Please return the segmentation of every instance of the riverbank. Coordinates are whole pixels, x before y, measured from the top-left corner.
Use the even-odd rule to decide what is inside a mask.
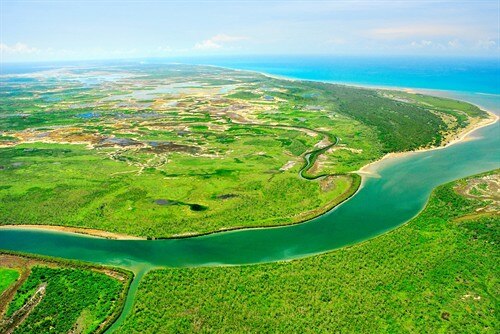
[[[363,179],[359,176],[353,178],[350,187],[343,193],[339,196],[334,198],[324,206],[310,211],[304,212],[295,217],[297,221],[281,224],[249,226],[237,226],[229,228],[222,228],[218,230],[202,233],[191,233],[174,235],[170,237],[157,237],[149,238],[131,235],[115,233],[97,229],[50,225],[35,225],[31,224],[21,225],[0,225],[0,230],[4,229],[29,230],[41,230],[68,233],[72,233],[113,240],[159,240],[182,239],[206,236],[219,233],[229,232],[233,232],[241,230],[278,228],[280,227],[301,224],[311,220],[328,212],[349,199],[359,191]],[[330,176],[336,177],[334,174]],[[342,178],[342,175],[337,176]],[[346,178],[348,175],[344,175]]]
[[[0,248],[5,249],[54,256],[129,268],[143,265],[151,267],[224,266],[273,262],[295,259],[327,252],[363,242],[393,230],[415,217],[424,207],[432,190],[438,185],[471,175],[498,168],[498,134],[495,125],[480,130],[481,138],[434,152],[426,152],[395,161],[393,165],[384,164],[378,171],[381,179],[365,178],[365,183],[350,200],[323,215],[302,224],[260,229],[243,229],[237,232],[216,233],[202,237],[170,240],[144,241],[116,241],[67,233],[56,233],[10,229],[0,230]]]
[[[350,189],[347,196],[341,196],[340,200],[335,199],[312,211],[305,212],[301,212],[291,221],[273,225],[257,226],[238,226],[226,228],[214,229],[204,233],[196,233],[174,234],[160,239],[171,239],[190,238],[205,235],[230,231],[247,229],[262,228],[279,227],[303,223],[310,220],[318,217],[330,211],[339,204],[352,196],[357,190]],[[499,118],[490,112],[490,118],[481,120],[475,119],[468,126],[458,133],[453,135],[453,139],[439,147],[430,148],[414,151],[390,153],[378,160],[367,164],[357,171],[351,172],[353,174],[358,174],[362,176],[372,176],[377,174],[373,172],[373,166],[379,162],[388,158],[394,157],[400,157],[429,150],[444,148],[461,141],[465,140],[468,135],[479,128],[486,126],[495,122]],[[140,237],[128,234],[124,234],[116,233],[90,228],[47,225],[13,225],[2,226],[6,228],[29,229],[41,229],[82,234],[109,239],[122,240],[145,240],[147,237]],[[285,79],[293,81],[302,81],[298,79]],[[406,89],[400,88],[403,92]],[[152,234],[152,238],[157,237]],[[363,185],[363,177],[361,183]]]
[[[418,153],[430,151],[443,149],[456,144],[469,140],[474,139],[469,137],[469,135],[478,130],[487,126],[494,124],[499,120],[499,116],[488,110],[482,109],[487,112],[490,117],[476,122],[472,123],[468,126],[458,133],[454,139],[444,143],[445,144],[437,147],[424,148],[412,151],[402,152],[392,152],[385,155],[381,158],[366,165],[354,172],[352,172],[362,176],[377,177],[376,169],[378,164],[389,159],[394,159],[399,158]]]
[[[72,227],[66,226],[44,225],[38,225],[28,224],[26,225],[4,225],[0,226],[0,229],[23,229],[30,230],[37,229],[53,231],[73,233],[86,235],[108,239],[119,240],[146,240],[146,238],[142,237],[123,234],[110,232],[102,230],[88,228]]]
[[[293,261],[244,266],[192,268],[163,268],[150,271],[141,281],[133,310],[119,331],[128,332],[155,333],[163,331],[266,332],[267,328],[281,328],[288,332],[307,332],[311,327],[321,332],[441,332],[488,332],[495,322],[495,301],[491,279],[497,271],[495,252],[495,230],[499,224],[491,217],[474,217],[458,224],[456,220],[489,204],[454,191],[456,185],[471,180],[481,180],[484,174],[442,185],[434,190],[424,210],[407,224],[373,239],[329,253]],[[221,298],[204,298],[208,296],[225,296]]]

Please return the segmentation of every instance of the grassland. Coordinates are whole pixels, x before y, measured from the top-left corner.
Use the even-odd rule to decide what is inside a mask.
[[[104,331],[120,313],[130,279],[129,273],[106,268],[92,267],[74,262],[66,262],[9,254],[0,254],[1,265],[9,267],[1,270],[8,270],[23,273],[14,289],[7,290],[8,296],[2,295],[0,311],[0,331],[19,333],[99,333]]]
[[[253,73],[205,67],[173,65],[146,65],[99,68],[63,69],[24,75],[2,76],[0,98],[0,224],[41,224],[91,228],[146,237],[166,237],[204,233],[241,227],[273,226],[300,222],[324,212],[353,193],[359,183],[359,177],[350,173],[389,152],[441,145],[459,132],[487,117],[486,113],[468,103],[394,91],[373,90],[318,83],[280,80]],[[311,165],[301,173],[307,153],[311,153]]]
[[[8,268],[4,268],[0,267],[0,295],[10,286],[19,278],[19,273],[17,270]]]
[[[140,285],[133,311],[119,330],[123,333],[190,333],[194,332],[235,333],[247,332],[272,333],[423,333],[498,333],[498,304],[499,278],[498,256],[500,199],[498,195],[500,171],[493,172],[442,185],[434,191],[424,211],[408,224],[392,232],[361,244],[323,255],[289,262],[248,266],[154,270],[147,274]]]

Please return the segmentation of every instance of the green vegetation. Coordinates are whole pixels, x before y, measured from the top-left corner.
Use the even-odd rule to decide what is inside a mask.
[[[500,219],[497,211],[489,211],[493,201],[460,194],[470,184],[489,182],[490,197],[500,177],[498,170],[491,173],[444,185],[435,189],[425,209],[418,217],[399,229],[361,244],[322,255],[290,262],[236,267],[195,268],[154,270],[146,275],[140,285],[133,311],[119,330],[123,333],[261,332],[283,333],[332,332],[354,333],[400,332],[465,333],[498,333],[498,298],[500,270],[497,263]]]
[[[208,67],[173,65],[145,65],[136,67],[127,66],[108,69],[70,69],[48,72],[43,76],[5,76],[1,77],[0,109],[0,224],[42,224],[92,228],[147,237],[166,237],[204,233],[227,229],[297,223],[326,211],[353,193],[359,180],[350,173],[390,151],[401,151],[442,144],[447,137],[485,116],[483,111],[467,103],[400,92],[373,90],[320,83],[278,80],[258,74]],[[301,174],[308,152],[311,163]]]
[[[250,99],[248,100],[256,99],[260,97],[260,95],[252,93],[252,92],[245,91],[241,91],[229,95],[227,96],[228,98],[245,99]]]
[[[88,270],[63,268],[51,268],[43,266],[34,266],[28,278],[18,290],[7,311],[6,316],[10,317],[18,310],[42,287],[46,284],[45,292],[39,303],[33,309],[27,318],[16,328],[15,333],[62,333],[72,330],[82,333],[90,333],[96,331],[104,321],[110,317],[116,309],[124,285],[116,279],[101,273]]]
[[[14,269],[4,268],[0,267],[0,295],[12,284],[19,278],[19,271],[18,271]]]
[[[383,153],[413,150],[423,147],[442,144],[444,134],[451,130],[455,130],[467,126],[470,117],[485,117],[485,112],[475,106],[468,103],[454,100],[396,91],[379,91],[371,89],[353,89],[353,87],[315,83],[309,85],[318,86],[332,93],[323,97],[337,104],[338,112],[348,115],[373,128],[377,129],[379,139],[383,144]]]

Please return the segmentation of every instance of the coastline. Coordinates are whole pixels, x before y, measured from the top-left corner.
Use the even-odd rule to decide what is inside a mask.
[[[421,88],[413,88],[398,86],[385,86],[354,83],[334,81],[320,80],[302,79],[270,74],[265,72],[248,70],[236,69],[228,67],[222,67],[229,70],[245,72],[256,73],[272,79],[283,80],[294,82],[298,82],[302,81],[309,82],[316,82],[328,84],[340,85],[368,89],[373,89],[391,91],[400,91],[412,94],[421,94],[445,98],[453,100],[462,101],[476,106],[487,113],[490,117],[482,120],[469,127],[465,128],[460,132],[456,134],[458,137],[442,145],[435,147],[424,148],[411,151],[399,152],[391,152],[386,154],[380,158],[363,166],[356,171],[350,172],[360,175],[362,178],[360,189],[362,187],[366,177],[377,177],[376,169],[376,165],[391,158],[398,158],[422,152],[437,150],[446,148],[450,146],[470,139],[467,137],[472,133],[479,129],[496,123],[500,117],[494,112],[485,106],[453,96],[453,94],[462,93],[457,91]],[[202,66],[211,66],[221,68],[221,66],[207,65],[199,65]],[[474,93],[472,92],[463,92],[466,93]]]
[[[368,89],[376,89],[392,91],[400,91],[408,93],[420,94],[446,98],[466,102],[475,105],[484,110],[489,109],[476,103],[454,96],[461,93],[468,94],[474,94],[490,96],[500,96],[500,94],[475,92],[469,91],[450,90],[435,88],[409,87],[403,86],[380,85],[356,82],[313,79],[304,79],[282,75],[272,74],[260,71],[247,69],[239,69],[227,66],[203,64],[195,64],[195,66],[201,66],[217,68],[240,72],[254,73],[273,79],[295,82],[313,82],[337,85]],[[183,64],[181,63],[171,63],[174,64]]]
[[[457,143],[465,141],[471,133],[479,129],[495,123],[499,120],[499,116],[495,112],[484,106],[458,97],[454,97],[453,94],[468,93],[477,94],[496,95],[477,92],[464,92],[448,90],[424,88],[415,88],[400,86],[385,86],[336,81],[321,80],[303,79],[284,76],[272,74],[260,71],[233,68],[225,66],[201,64],[196,64],[196,66],[204,66],[225,69],[240,72],[256,73],[268,78],[293,82],[314,82],[360,88],[367,89],[374,89],[390,91],[399,91],[414,94],[420,94],[427,95],[465,102],[475,106],[488,113],[490,117],[468,127],[457,133],[458,137],[440,146],[420,149],[402,152],[392,152],[388,153],[379,159],[365,165],[358,170],[349,173],[356,173],[360,175],[374,175],[370,170],[374,165],[386,159],[400,157],[421,152],[436,150],[445,148]]]
[[[239,226],[202,233],[191,233],[175,235],[167,237],[152,238],[155,240],[166,239],[181,239],[198,237],[217,233],[228,232],[250,229],[255,229],[276,228],[305,223],[322,215],[334,209],[357,194],[362,187],[367,177],[378,177],[376,171],[380,163],[392,159],[400,158],[414,154],[446,148],[450,146],[470,139],[469,135],[479,129],[496,123],[499,119],[498,115],[484,107],[472,102],[451,96],[454,91],[450,91],[433,89],[398,87],[369,85],[319,80],[314,80],[294,78],[269,74],[263,72],[212,65],[201,64],[195,66],[202,66],[218,68],[241,72],[256,73],[272,79],[283,80],[294,82],[317,82],[321,83],[354,87],[368,89],[375,89],[393,91],[402,91],[406,93],[432,95],[465,102],[472,104],[487,112],[490,117],[481,120],[472,124],[456,134],[457,138],[449,141],[440,146],[419,149],[411,151],[399,152],[391,152],[386,154],[380,158],[365,165],[355,171],[349,172],[349,174],[356,174],[360,176],[361,180],[358,185],[357,189],[339,202],[332,206],[327,207],[318,214],[312,217],[292,223],[264,226]],[[132,235],[110,232],[104,230],[82,227],[77,227],[53,225],[42,225],[24,224],[14,225],[0,225],[0,229],[22,229],[31,230],[36,229],[59,232],[72,233],[107,239],[118,240],[146,240],[149,238]]]
[[[474,132],[480,129],[490,125],[494,124],[499,121],[500,117],[491,111],[481,108],[487,112],[490,117],[478,122],[471,127],[463,129],[463,131],[457,134],[459,138],[456,138],[440,146],[427,148],[424,148],[411,151],[399,152],[391,152],[386,154],[381,158],[366,165],[365,165],[358,170],[350,173],[355,173],[364,176],[372,177],[377,175],[376,171],[378,166],[375,166],[385,160],[399,158],[418,153],[437,150],[444,149],[450,146],[472,139],[473,138],[468,137]]]

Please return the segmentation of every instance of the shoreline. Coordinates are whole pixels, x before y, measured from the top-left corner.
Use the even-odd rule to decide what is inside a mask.
[[[453,91],[434,89],[369,85],[319,80],[293,78],[269,74],[264,72],[241,69],[236,69],[228,67],[213,65],[200,64],[194,66],[202,66],[218,68],[241,72],[256,73],[272,79],[283,80],[294,82],[315,82],[336,85],[340,85],[368,89],[375,89],[391,91],[400,91],[412,94],[421,94],[446,98],[453,100],[462,101],[476,106],[487,113],[490,117],[481,120],[457,133],[458,137],[440,146],[419,149],[411,151],[397,152],[391,152],[386,154],[380,158],[365,165],[355,171],[349,172],[349,174],[358,174],[361,178],[360,183],[355,191],[335,205],[324,210],[319,214],[313,217],[293,223],[264,226],[238,226],[202,233],[190,233],[165,237],[153,237],[152,240],[179,239],[199,237],[218,233],[239,231],[249,229],[277,228],[304,223],[317,218],[329,212],[345,202],[357,194],[363,186],[367,178],[379,176],[376,172],[378,165],[387,160],[400,158],[414,154],[446,148],[455,144],[469,140],[468,136],[475,131],[487,126],[494,124],[499,121],[500,117],[492,111],[487,108],[472,102],[458,98],[453,97],[453,93],[462,93],[459,91]],[[19,229],[34,230],[38,229],[48,231],[72,233],[113,240],[148,240],[148,238],[134,235],[130,235],[91,228],[66,226],[56,225],[11,224],[7,225],[0,225],[0,229]],[[462,92],[465,93],[475,93],[473,92]]]
[[[34,230],[41,229],[39,230],[62,232],[72,233],[84,235],[106,239],[117,240],[148,240],[144,237],[142,237],[118,233],[110,232],[103,230],[81,227],[75,227],[56,225],[47,225],[21,224],[17,225],[13,224],[7,225],[0,225],[0,229],[19,229]]]
[[[282,80],[294,82],[308,82],[329,84],[368,89],[375,89],[393,91],[400,91],[408,93],[428,95],[466,102],[474,105],[486,111],[489,109],[476,103],[468,101],[467,99],[463,99],[453,96],[457,94],[474,94],[492,96],[500,96],[500,94],[453,90],[434,88],[411,87],[401,86],[382,85],[354,82],[329,80],[309,79],[305,79],[290,77],[284,75],[272,74],[255,70],[243,69],[239,69],[225,66],[204,64],[195,64],[195,66],[201,66],[217,68],[240,72],[256,73],[271,79]],[[174,64],[185,64],[183,63],[171,63]]]
[[[462,93],[469,94],[485,94],[478,92],[466,92],[449,90],[426,88],[415,88],[399,86],[386,86],[355,83],[337,81],[302,79],[271,74],[259,71],[255,71],[243,69],[237,69],[213,65],[197,65],[200,66],[209,66],[222,68],[235,71],[256,73],[272,79],[281,80],[285,80],[293,82],[317,82],[321,83],[368,89],[405,92],[411,94],[420,94],[444,98],[468,103],[477,107],[486,112],[490,117],[480,121],[472,126],[472,128],[464,128],[461,132],[457,133],[458,137],[442,145],[435,147],[424,148],[411,151],[397,152],[391,152],[386,154],[380,158],[363,166],[359,169],[350,173],[359,174],[362,178],[360,188],[363,186],[366,177],[377,177],[376,168],[377,164],[392,158],[399,158],[413,154],[447,148],[452,145],[468,140],[468,136],[475,131],[498,122],[500,118],[498,114],[488,108],[473,102],[457,97],[453,95]],[[497,95],[495,94],[486,94],[489,95]]]
[[[391,152],[386,154],[378,160],[372,162],[365,165],[356,171],[350,172],[361,175],[363,177],[372,177],[378,175],[374,172],[377,170],[377,166],[375,166],[383,161],[394,158],[399,158],[419,153],[437,150],[444,149],[453,145],[470,140],[469,136],[474,132],[480,129],[494,124],[499,121],[500,117],[491,111],[483,108],[480,108],[488,113],[490,117],[479,122],[475,124],[472,128],[468,129],[466,128],[461,132],[456,135],[460,136],[440,146],[419,149],[411,151],[399,152]]]
[[[207,236],[218,233],[237,232],[242,230],[265,229],[272,229],[301,224],[306,223],[323,215],[326,214],[351,198],[360,191],[363,180],[362,176],[358,174],[359,180],[354,180],[353,184],[356,184],[356,188],[352,191],[352,186],[344,193],[330,202],[326,206],[312,211],[319,211],[320,213],[307,218],[301,219],[295,222],[281,224],[249,226],[236,226],[207,232],[178,234],[164,237],[154,237],[150,238],[131,235],[108,232],[103,230],[88,228],[79,228],[67,226],[22,224],[14,225],[0,225],[0,230],[4,229],[25,230],[37,230],[50,231],[64,233],[72,233],[84,236],[100,238],[111,240],[173,240],[184,239]]]

